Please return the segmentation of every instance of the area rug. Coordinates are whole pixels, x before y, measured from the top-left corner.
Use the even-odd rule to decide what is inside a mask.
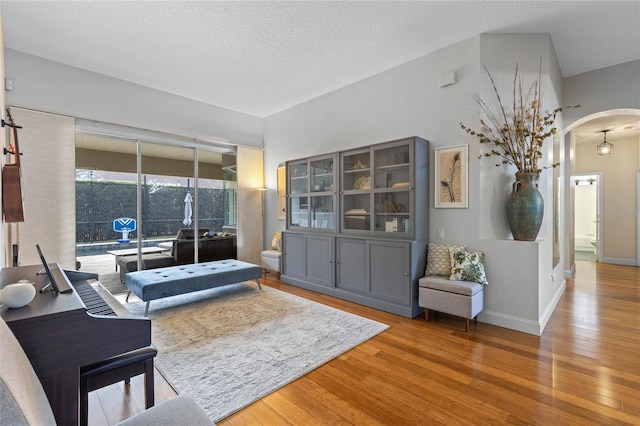
[[[127,293],[128,290],[124,284],[120,281],[120,277],[119,272],[108,274],[103,274],[99,276],[100,282],[110,293],[114,295],[118,294]]]
[[[159,349],[155,364],[178,392],[191,395],[208,414],[212,421],[216,422],[247,406],[388,328],[387,325],[304,299],[266,286],[260,291],[253,281],[210,290],[152,301],[148,316],[152,321],[153,344]],[[125,305],[133,315],[144,314],[144,302],[133,302]]]

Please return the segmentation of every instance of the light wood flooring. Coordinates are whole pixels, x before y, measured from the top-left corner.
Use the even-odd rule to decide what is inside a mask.
[[[576,278],[567,282],[567,289],[541,338],[482,323],[471,324],[469,333],[464,333],[464,320],[440,314],[437,321],[425,321],[423,316],[407,319],[311,292],[281,283],[271,274],[262,282],[272,287],[388,324],[389,329],[235,414],[221,421],[219,425],[405,425],[434,424],[599,425],[640,425],[640,268],[578,261]],[[111,425],[144,409],[141,375],[133,379],[129,389],[121,383],[90,393],[90,425]],[[156,373],[156,403],[176,396],[169,384]]]

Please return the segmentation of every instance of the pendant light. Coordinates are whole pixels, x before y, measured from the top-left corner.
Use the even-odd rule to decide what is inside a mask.
[[[610,130],[603,130],[604,136],[604,140],[601,144],[597,145],[597,151],[599,155],[605,155],[612,154],[613,148],[613,144],[607,142],[606,139],[606,133]]]

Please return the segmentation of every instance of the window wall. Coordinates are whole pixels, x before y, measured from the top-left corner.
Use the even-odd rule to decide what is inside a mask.
[[[109,250],[164,245],[170,250],[171,242],[181,229],[208,228],[211,234],[221,234],[227,230],[232,230],[237,218],[237,187],[235,173],[229,173],[235,163],[235,152],[228,147],[218,147],[200,146],[196,143],[188,144],[183,141],[149,142],[138,139],[109,135],[98,135],[78,132],[76,138],[76,236],[78,256],[105,253]],[[136,229],[128,232],[129,243],[125,241],[125,235],[113,230],[113,221],[120,218],[135,219]],[[198,260],[198,247],[196,243],[192,259]]]

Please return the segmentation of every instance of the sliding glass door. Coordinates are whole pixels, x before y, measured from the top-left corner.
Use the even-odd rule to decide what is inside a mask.
[[[169,138],[162,142],[110,136],[78,133],[76,143],[77,257],[127,251],[127,256],[133,256],[134,269],[150,269],[155,267],[206,261],[212,254],[212,250],[203,251],[202,238],[216,238],[235,234],[237,186],[235,176],[235,152],[233,147],[199,146],[196,142],[173,141]],[[116,259],[123,263],[124,256],[105,257],[110,263]],[[235,240],[232,252],[228,251],[228,257],[235,257]]]

